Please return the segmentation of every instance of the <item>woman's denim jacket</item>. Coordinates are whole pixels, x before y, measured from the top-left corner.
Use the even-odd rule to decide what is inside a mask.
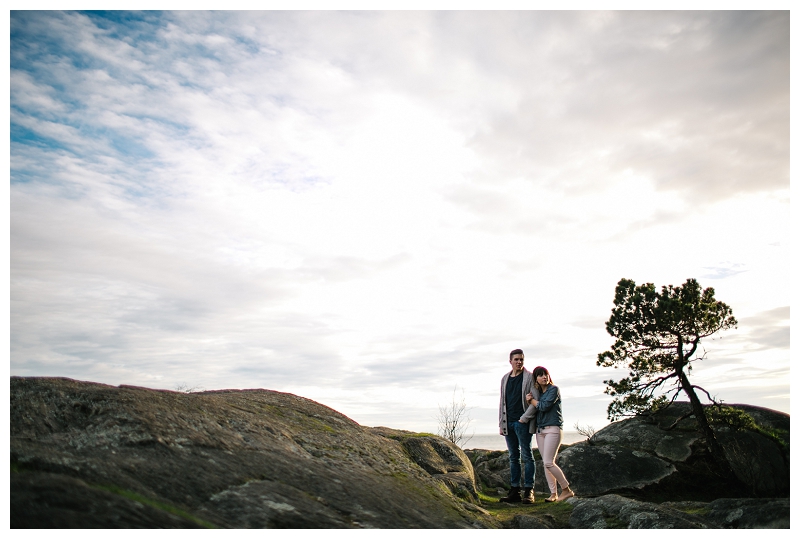
[[[557,386],[550,385],[542,395],[538,401],[537,410],[537,430],[549,426],[554,426],[563,427],[563,422],[561,400],[560,392]]]

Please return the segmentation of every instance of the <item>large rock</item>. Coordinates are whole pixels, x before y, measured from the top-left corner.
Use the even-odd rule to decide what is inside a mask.
[[[469,462],[457,447],[431,435],[412,442],[413,435],[363,427],[338,412],[305,398],[267,390],[225,390],[189,394],[124,386],[117,387],[58,378],[11,378],[10,404],[12,477],[11,484],[11,526],[45,528],[186,527],[209,526],[237,528],[475,528],[499,526],[496,520],[474,503],[474,480]]]
[[[29,527],[57,529],[72,528],[93,529],[106,528],[202,528],[209,525],[205,522],[187,515],[176,514],[131,498],[110,493],[107,488],[91,486],[78,479],[59,474],[39,473],[12,473],[10,478],[11,502],[11,528]]]
[[[790,507],[788,498],[774,499],[719,499],[712,502],[667,502],[659,504],[635,500],[612,494],[593,498],[573,498],[566,501],[573,506],[569,522],[571,528],[594,529],[617,528],[640,529],[778,529],[788,529],[790,524]]]
[[[671,462],[684,462],[692,456],[692,446],[702,438],[700,432],[694,428],[693,421],[691,429],[678,429],[666,431],[661,428],[658,423],[646,421],[642,418],[633,418],[612,423],[594,434],[591,439],[592,445],[626,447],[633,450],[644,451]],[[669,414],[670,418],[674,414]]]
[[[790,525],[790,503],[789,498],[779,498],[775,499],[718,499],[708,504],[706,518],[721,528],[742,529],[788,529]]]
[[[476,476],[476,480],[480,487],[484,490],[496,492],[500,489],[504,491],[509,488],[510,482],[510,473],[508,451],[495,451],[479,449],[469,449],[464,451],[471,462]]]
[[[717,434],[726,456],[739,480],[748,486],[749,494],[756,496],[763,496],[788,495],[789,489],[789,456],[788,451],[781,451],[773,440],[759,433],[750,431],[738,432],[722,431]]]
[[[729,429],[715,427],[715,432],[737,477],[723,477],[710,456],[705,441],[693,416],[683,420],[674,429],[664,430],[691,409],[688,403],[676,403],[659,414],[637,417],[613,423],[596,433],[590,440],[564,448],[560,453],[558,461],[576,492],[590,496],[613,493],[622,494],[650,501],[709,500],[733,496],[781,497],[789,495],[789,454],[788,450],[789,416],[781,412],[745,405],[730,405],[742,409],[752,416],[771,436],[748,430],[733,432]]]
[[[577,528],[601,529],[608,528],[653,529],[680,529],[705,528],[709,527],[702,519],[673,508],[647,502],[642,502],[611,494],[595,498],[579,499],[574,498],[567,501],[574,506],[570,518],[570,527]]]
[[[564,449],[556,461],[571,484],[571,488],[583,496],[595,496],[623,489],[640,489],[657,483],[676,472],[675,466],[669,462],[644,451],[613,445],[589,445],[585,443],[578,443]]]
[[[581,496],[596,496],[617,489],[641,488],[654,483],[675,472],[675,467],[668,462],[641,451],[634,451],[624,447],[608,446],[592,446],[581,442],[570,446],[563,446],[556,461],[576,488],[580,488]],[[492,451],[477,449],[471,449],[464,451],[472,462],[480,487],[486,491],[504,494],[510,486],[510,470],[508,451]],[[535,495],[546,497],[550,494],[545,475],[543,463],[537,450],[533,450],[536,467],[534,486]],[[621,472],[612,477],[597,470],[611,466]],[[573,481],[576,476],[579,482]]]
[[[674,465],[677,472],[659,481],[656,488],[645,489],[633,483],[624,488],[661,494],[671,499],[703,499],[708,500],[733,494],[740,496],[789,496],[789,414],[755,406],[736,404],[728,405],[746,411],[761,428],[763,432],[745,431],[734,432],[725,427],[713,427],[737,478],[720,478],[709,455],[705,440],[701,435],[696,419],[692,416],[679,422],[675,428],[664,431],[679,417],[690,411],[689,403],[678,402],[658,414],[633,418],[613,423],[596,433],[590,441],[595,447],[617,446],[651,454]],[[622,471],[620,466],[611,466],[603,474],[607,476],[615,476]],[[577,445],[561,453],[566,460],[577,449]],[[580,476],[577,480],[587,482],[586,476]]]
[[[690,417],[678,423],[677,427],[665,431],[679,417],[689,411],[689,403],[676,403],[663,412],[649,417],[637,417],[613,423],[597,432],[590,440],[562,447],[556,460],[580,497],[616,494],[652,502],[691,500],[708,501],[725,497],[783,497],[789,495],[789,415],[777,411],[746,405],[731,405],[746,411],[767,434],[751,431],[732,432],[729,428],[714,428],[735,473],[735,478],[722,476],[710,456],[695,419]],[[477,449],[466,451],[473,464],[479,484],[488,491],[502,492],[510,486],[508,451],[490,451]],[[540,457],[534,450],[537,466],[535,490],[538,496],[549,494]]]
[[[455,494],[461,498],[471,502],[478,503],[478,497],[474,469],[468,457],[459,447],[442,437],[383,427],[378,427],[371,429],[378,434],[399,441],[413,461],[435,478],[443,482]]]
[[[508,451],[493,451],[481,449],[470,449],[463,451],[472,463],[476,478],[476,482],[483,491],[494,493],[503,497],[507,492],[510,485],[510,467]],[[536,496],[546,497],[550,494],[545,475],[543,463],[538,450],[534,448],[533,453],[536,469],[534,481],[534,492]]]

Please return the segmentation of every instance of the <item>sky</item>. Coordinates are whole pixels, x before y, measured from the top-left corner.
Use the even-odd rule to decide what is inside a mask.
[[[470,409],[472,433],[496,433],[500,378],[509,370],[508,353],[523,348],[528,368],[545,365],[562,391],[565,428],[607,425],[604,380],[625,373],[595,366],[597,356],[614,342],[604,329],[619,279],[678,286],[693,277],[731,307],[739,326],[702,342],[706,356],[692,371],[692,379],[723,401],[790,411],[789,12],[785,11],[313,11],[14,12],[10,13],[10,375],[60,377],[163,389],[261,388],[293,393],[341,411],[361,424],[435,433],[439,406],[463,397]]]

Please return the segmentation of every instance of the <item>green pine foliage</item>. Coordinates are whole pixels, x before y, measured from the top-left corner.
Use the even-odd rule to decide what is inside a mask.
[[[600,353],[597,360],[597,366],[627,369],[629,375],[618,380],[611,379],[603,381],[607,386],[605,392],[614,397],[607,410],[608,417],[613,421],[621,417],[655,411],[673,402],[682,390],[695,405],[696,390],[710,395],[703,389],[690,384],[687,374],[691,372],[693,362],[705,357],[696,354],[701,341],[719,331],[735,327],[737,323],[729,306],[716,299],[713,288],[702,289],[696,279],[689,279],[681,286],[663,286],[659,292],[652,283],[638,285],[630,279],[621,279],[616,287],[612,313],[606,324],[607,332],[616,339],[610,350]]]

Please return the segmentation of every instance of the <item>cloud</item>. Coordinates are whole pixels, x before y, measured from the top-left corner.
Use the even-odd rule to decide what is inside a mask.
[[[575,16],[528,14],[527,19],[543,19],[551,24],[541,33],[533,24],[524,47],[530,54],[503,56],[506,63],[513,60],[528,89],[513,111],[493,119],[476,136],[473,144],[495,157],[504,176],[519,175],[557,189],[592,188],[602,175],[609,179],[629,169],[662,190],[675,190],[695,203],[729,197],[738,192],[788,186],[788,147],[786,143],[788,92],[787,14],[742,12],[634,12],[625,13],[583,13]],[[563,163],[582,164],[571,177],[555,175]],[[552,56],[537,53],[555,48],[558,52]]]
[[[746,331],[748,340],[752,344],[764,350],[775,349],[790,349],[789,305],[759,313],[753,316],[743,318],[738,320],[738,327]]]
[[[595,330],[599,328],[605,328],[605,324],[607,319],[602,318],[588,317],[582,317],[577,319],[572,322],[572,325],[579,328]]]
[[[735,292],[751,313],[773,310],[782,285],[788,211],[788,12],[369,12],[292,11],[72,12],[29,11],[11,13],[11,133],[11,369],[15,375],[63,375],[105,382],[171,387],[180,382],[207,387],[266,387],[298,392],[365,418],[421,417],[458,383],[491,409],[508,350],[521,345],[532,362],[550,365],[589,414],[603,389],[593,358],[608,345],[603,326],[614,284],[621,274],[655,282],[704,273]],[[788,328],[768,315],[741,322],[736,344],[747,354],[780,353],[788,348]],[[770,293],[747,286],[752,278],[771,284]],[[767,258],[753,245],[778,244]],[[713,245],[685,240],[694,237],[717,237]]]
[[[709,272],[701,276],[701,278],[708,279],[723,279],[747,271],[745,264],[737,263],[725,262],[727,263],[722,263],[718,266],[714,267],[707,267],[702,269],[708,270]]]

